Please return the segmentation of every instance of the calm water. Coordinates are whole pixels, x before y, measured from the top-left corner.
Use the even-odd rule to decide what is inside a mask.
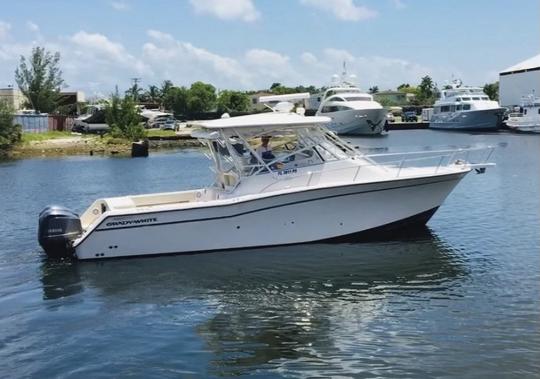
[[[97,197],[193,188],[209,183],[208,160],[197,150],[155,154],[147,159],[85,157],[24,160],[0,164],[0,377],[71,378],[128,377],[138,378],[247,377],[478,377],[540,377],[540,136],[501,134],[463,134],[427,131],[402,131],[382,138],[354,139],[352,143],[375,152],[486,144],[498,145],[494,160],[498,166],[483,175],[467,175],[430,222],[426,232],[398,241],[334,245],[312,245],[210,254],[91,262],[46,262],[36,241],[37,213],[50,202],[61,203],[81,212]]]

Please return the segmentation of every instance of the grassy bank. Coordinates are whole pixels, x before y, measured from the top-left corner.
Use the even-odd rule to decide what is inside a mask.
[[[93,134],[81,134],[66,132],[47,132],[45,133],[25,133],[23,134],[21,143],[17,144],[9,153],[9,157],[14,158],[26,158],[46,156],[55,157],[55,156],[88,155],[107,156],[112,155],[129,156],[131,152],[131,141],[126,139],[114,138],[107,135],[102,136]],[[163,149],[169,149],[200,146],[199,141],[184,137],[178,138],[174,131],[153,130],[149,130],[147,136],[150,140],[150,150],[153,151]]]

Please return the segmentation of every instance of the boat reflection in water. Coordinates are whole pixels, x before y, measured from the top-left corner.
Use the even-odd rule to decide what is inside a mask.
[[[420,236],[416,234],[409,240],[355,244],[317,244],[206,254],[92,262],[43,262],[43,280],[44,299],[56,299],[66,296],[77,296],[85,301],[93,295],[109,313],[132,304],[158,306],[161,313],[166,306],[184,327],[187,322],[211,355],[210,369],[213,375],[237,375],[261,368],[268,370],[295,370],[294,365],[300,359],[304,370],[333,360],[327,357],[348,348],[340,345],[337,341],[364,339],[366,344],[376,335],[374,328],[381,328],[394,317],[408,317],[406,313],[425,306],[425,302],[454,297],[453,288],[467,274],[461,264],[463,256],[425,228]],[[390,348],[390,352],[408,348],[409,339],[402,337]],[[178,328],[178,346],[169,348],[182,349],[183,334]],[[345,363],[336,358],[336,369]],[[191,309],[196,316],[187,315],[185,308]],[[155,323],[155,316],[147,315]]]

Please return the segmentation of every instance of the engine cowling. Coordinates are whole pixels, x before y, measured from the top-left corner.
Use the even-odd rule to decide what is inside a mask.
[[[49,257],[61,258],[62,257],[71,257],[73,254],[73,249],[72,242],[82,234],[82,228],[79,216],[74,212],[64,207],[53,205],[43,209],[39,215],[38,238],[39,243]]]

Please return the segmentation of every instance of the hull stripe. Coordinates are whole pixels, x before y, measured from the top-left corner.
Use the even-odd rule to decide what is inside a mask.
[[[94,232],[117,230],[124,229],[149,227],[192,222],[208,221],[213,220],[231,218],[248,214],[267,210],[282,207],[332,198],[350,196],[364,193],[368,193],[385,191],[404,188],[408,188],[433,184],[451,181],[455,181],[456,177],[451,177],[453,178],[424,183],[378,189],[374,190],[360,191],[345,194],[333,195],[297,201],[271,206],[249,211],[239,213],[232,215],[221,216],[187,220],[164,222],[151,224],[123,226],[103,229],[95,229]],[[463,175],[463,173],[451,174],[456,176]],[[153,212],[153,214],[158,214],[161,212]],[[117,218],[122,216],[113,216]],[[181,212],[185,210],[177,210]],[[140,215],[138,214],[130,214],[133,215]],[[107,220],[106,218],[102,223]],[[235,203],[230,205],[236,205]],[[193,211],[193,208],[189,209]],[[129,214],[124,216],[130,216]]]

